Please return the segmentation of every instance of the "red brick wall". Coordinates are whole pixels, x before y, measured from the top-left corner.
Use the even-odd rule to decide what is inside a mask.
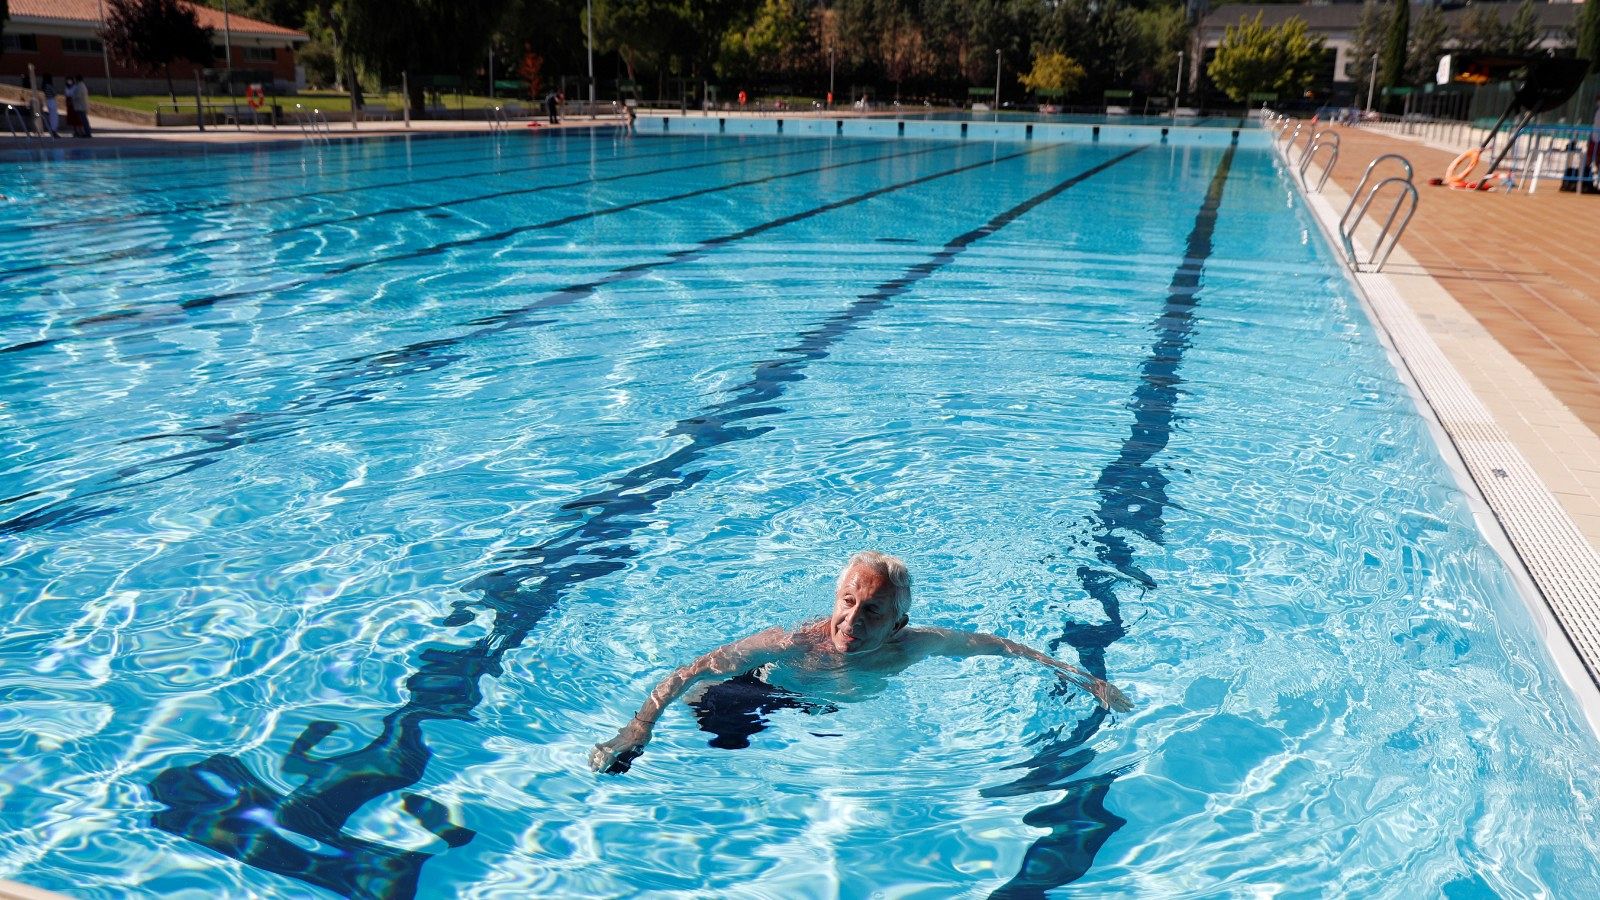
[[[81,75],[99,81],[103,79],[105,67],[100,54],[68,53],[63,50],[63,37],[41,34],[36,36],[37,52],[12,49],[0,54],[0,78],[9,84],[19,84],[19,78],[27,73],[27,67],[31,62],[39,75],[52,74],[58,89],[66,76]],[[294,52],[286,47],[272,48],[274,58],[272,62],[247,58],[245,45],[236,42],[232,47],[233,67],[241,70],[271,71],[275,80],[293,83],[295,76]],[[111,65],[112,78],[161,78],[163,73],[146,71],[120,65],[113,58]],[[186,83],[192,86],[196,66],[186,62],[177,62],[170,67],[173,79],[180,89]],[[224,69],[224,62],[218,58],[205,68]],[[7,28],[8,33],[27,32],[12,25]],[[219,34],[215,43],[221,44],[222,40]]]

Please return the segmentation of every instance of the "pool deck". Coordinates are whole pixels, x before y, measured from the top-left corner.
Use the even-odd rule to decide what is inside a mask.
[[[1329,181],[1345,192],[1354,188],[1369,161],[1382,153],[1398,152],[1414,163],[1420,196],[1417,212],[1400,245],[1411,260],[1393,259],[1386,270],[1448,356],[1577,524],[1592,548],[1600,548],[1600,256],[1595,253],[1600,233],[1600,196],[1558,192],[1555,180],[1543,181],[1535,194],[1475,193],[1425,185],[1428,178],[1442,175],[1456,154],[1450,149],[1355,128],[1343,128],[1341,158]]]
[[[1600,232],[1600,198],[1557,191],[1553,180],[1534,195],[1461,192],[1425,184],[1456,156],[1450,150],[1360,129],[1341,128],[1340,158],[1323,193],[1307,195],[1309,207],[1330,237],[1369,161],[1384,153],[1401,153],[1414,164],[1420,199],[1415,217],[1383,273],[1359,272],[1351,276],[1431,418],[1439,443],[1466,492],[1482,529],[1511,565],[1536,626],[1594,730],[1600,732],[1600,510],[1600,440],[1595,405],[1600,396],[1600,263],[1584,258],[1585,240]],[[1374,228],[1357,235],[1357,246],[1369,246]],[[1301,160],[1298,147],[1285,155],[1292,164]]]

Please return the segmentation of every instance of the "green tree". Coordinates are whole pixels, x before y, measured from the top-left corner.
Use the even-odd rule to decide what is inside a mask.
[[[1458,25],[1456,35],[1457,44],[1460,49],[1473,52],[1494,53],[1502,52],[1508,41],[1506,25],[1502,22],[1496,9],[1483,5],[1469,6]]]
[[[1507,53],[1517,55],[1535,52],[1539,46],[1542,31],[1537,8],[1532,0],[1522,0],[1505,30],[1503,50]]]
[[[1434,81],[1437,72],[1438,62],[1444,52],[1444,45],[1449,36],[1449,29],[1439,5],[1429,4],[1424,9],[1411,33],[1406,70],[1406,84],[1418,86]]]
[[[1062,53],[1052,51],[1036,54],[1031,71],[1020,76],[1018,80],[1027,89],[1043,96],[1059,96],[1072,92],[1087,73],[1081,64]]]
[[[812,31],[808,15],[798,0],[763,0],[752,19],[743,27],[732,28],[723,35],[720,54],[716,68],[719,75],[751,78],[763,75],[786,75],[797,71],[812,59]]]
[[[494,0],[340,0],[339,6],[349,48],[371,70],[385,80],[399,81],[402,71],[407,75],[410,95],[407,100],[414,116],[425,117],[424,78],[439,75],[461,77],[475,70],[487,54],[490,38],[499,20],[502,5]]]
[[[1207,71],[1213,82],[1236,102],[1245,102],[1251,93],[1264,92],[1298,95],[1312,84],[1323,58],[1324,40],[1310,35],[1305,20],[1294,16],[1278,26],[1269,27],[1263,24],[1259,11],[1253,21],[1243,19],[1228,28]]]
[[[1396,87],[1404,80],[1409,44],[1409,0],[1394,0],[1381,54],[1379,81],[1380,87]]]
[[[1373,79],[1373,61],[1382,51],[1385,31],[1388,18],[1379,0],[1366,0],[1362,8],[1355,37],[1349,53],[1349,59],[1346,64],[1345,75],[1352,80],[1356,98],[1363,99],[1369,94],[1369,84]]]
[[[1593,3],[1585,2],[1579,12],[1576,24],[1577,57],[1588,59],[1591,73],[1600,72],[1600,2]]]
[[[101,36],[110,55],[121,63],[165,75],[170,97],[177,103],[170,68],[174,61],[185,60],[200,65],[208,64],[212,58],[213,30],[202,28],[193,9],[174,0],[108,0],[104,27]]]

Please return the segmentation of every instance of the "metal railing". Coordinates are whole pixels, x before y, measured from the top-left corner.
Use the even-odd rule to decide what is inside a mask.
[[[1365,266],[1377,266],[1366,271],[1380,272],[1400,240],[1416,210],[1418,195],[1414,182],[1414,170],[1410,162],[1403,156],[1391,153],[1378,156],[1371,161],[1350,196],[1350,200],[1338,224],[1338,231],[1350,266],[1357,272],[1363,271],[1358,252],[1354,243],[1354,233],[1364,218],[1374,198],[1388,187],[1395,186],[1397,193],[1388,215],[1372,247]],[[1390,160],[1396,162],[1404,169],[1404,176],[1394,175],[1380,179],[1367,191],[1364,201],[1360,196],[1380,164]],[[1390,234],[1402,204],[1409,199],[1409,205],[1397,229]],[[1387,251],[1382,248],[1387,237],[1389,241]]]
[[[510,122],[509,117],[503,106],[497,105],[486,111],[486,117],[489,124],[491,133],[503,134],[508,131]]]
[[[1318,130],[1313,134],[1301,156],[1298,168],[1298,174],[1302,184],[1308,191],[1312,189],[1307,178],[1308,168],[1319,149],[1328,148],[1329,153],[1322,169],[1321,176],[1315,191],[1320,193],[1338,161],[1340,150],[1340,135],[1330,130]]]
[[[308,111],[302,104],[296,103],[294,113],[297,123],[300,127],[303,137],[309,140],[327,142],[331,140],[331,128],[327,118],[319,108],[313,108]]]
[[[4,114],[6,125],[12,137],[34,138],[38,136],[31,126],[29,111],[25,111],[11,104],[4,104]]]

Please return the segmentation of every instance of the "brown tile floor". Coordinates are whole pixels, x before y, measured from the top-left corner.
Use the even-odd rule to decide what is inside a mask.
[[[1558,192],[1555,181],[1542,181],[1536,194],[1475,193],[1425,185],[1428,178],[1442,176],[1454,155],[1410,140],[1348,128],[1341,130],[1340,162],[1331,178],[1347,191],[1354,188],[1369,160],[1384,152],[1401,152],[1415,165],[1420,204],[1401,245],[1590,429],[1600,435],[1600,196]]]

